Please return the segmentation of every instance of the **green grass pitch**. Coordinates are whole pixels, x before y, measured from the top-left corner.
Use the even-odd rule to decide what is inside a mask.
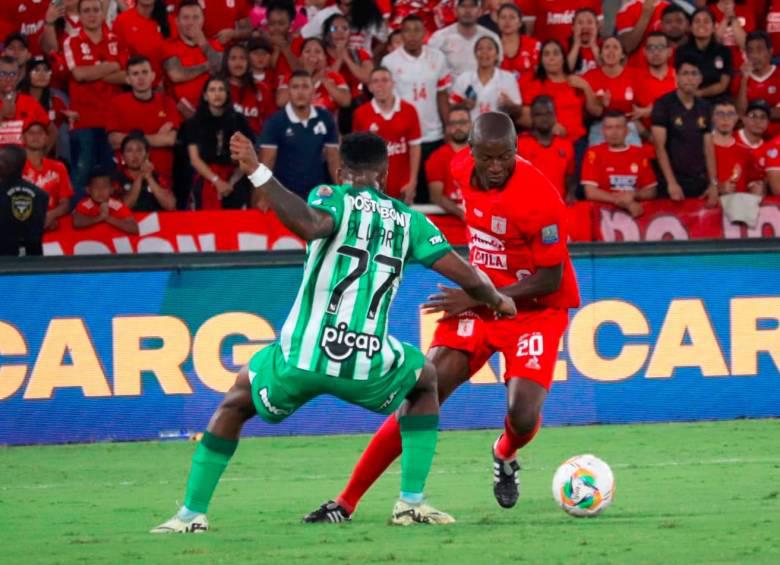
[[[427,489],[431,502],[459,519],[455,526],[397,528],[385,524],[398,491],[399,469],[396,463],[368,495],[351,525],[300,525],[301,515],[338,492],[368,438],[359,436],[250,439],[243,441],[214,498],[209,516],[212,530],[205,535],[148,535],[147,530],[170,516],[182,498],[193,442],[104,444],[0,449],[0,562],[9,565],[35,563],[357,563],[485,564],[490,563],[730,563],[780,563],[780,420],[680,424],[546,428],[523,454],[521,502],[512,510],[501,510],[492,498],[490,447],[496,431],[443,432]],[[556,467],[565,457],[591,451],[612,465],[618,485],[614,505],[594,519],[571,519],[552,503],[550,480]]]

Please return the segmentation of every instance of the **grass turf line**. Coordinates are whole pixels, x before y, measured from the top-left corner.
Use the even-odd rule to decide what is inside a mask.
[[[302,515],[338,492],[367,440],[367,436],[272,438],[243,440],[217,491],[209,515],[213,531],[201,536],[182,535],[152,536],[146,531],[172,514],[182,495],[194,443],[182,442],[0,448],[0,523],[3,563],[233,563],[238,562],[289,563],[568,563],[590,559],[605,563],[780,563],[780,453],[777,449],[780,419],[686,424],[544,428],[523,455],[521,500],[515,510],[501,510],[492,497],[490,446],[496,431],[443,432],[427,490],[432,503],[459,519],[452,527],[393,528],[386,523],[400,484],[397,463],[366,497],[351,525],[299,525]],[[553,505],[550,483],[555,467],[568,456],[592,451],[612,465],[618,482],[615,504],[597,519],[572,519]]]

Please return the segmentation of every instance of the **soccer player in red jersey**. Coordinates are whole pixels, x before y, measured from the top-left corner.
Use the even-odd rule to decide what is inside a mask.
[[[215,74],[219,72],[222,58],[221,45],[215,40],[208,41],[203,31],[203,11],[197,0],[182,0],[179,6],[176,20],[179,37],[168,41],[165,46],[163,57],[163,64],[168,79],[172,84],[172,91],[182,118],[187,119],[193,116],[200,100],[201,93],[210,73]]]
[[[628,133],[627,120],[625,114],[615,111],[608,111],[602,121],[605,143],[590,148],[586,154],[582,167],[581,180],[588,200],[609,203],[624,209],[634,217],[644,214],[641,201],[656,198],[657,181],[642,148],[625,144]]]
[[[573,203],[576,199],[576,186],[574,149],[570,140],[553,135],[553,129],[557,121],[554,101],[550,96],[540,95],[531,104],[531,127],[530,131],[520,134],[517,141],[517,151],[519,155],[530,162],[544,174],[558,190],[561,196],[569,203]]]
[[[149,60],[141,56],[134,56],[129,61],[127,67],[127,77],[132,91],[112,98],[107,124],[110,144],[115,151],[119,151],[122,142],[131,130],[141,130],[145,135],[151,147],[150,160],[154,163],[156,171],[165,177],[166,182],[171,182],[173,170],[173,149],[180,124],[180,117],[174,102],[166,93],[153,91],[152,86],[155,80],[155,75]]]
[[[602,2],[598,0],[531,0],[524,11],[525,15],[524,19],[529,25],[531,35],[543,42],[554,39],[563,45],[567,44],[571,35],[574,16],[577,10],[585,8],[591,9],[602,21]]]
[[[353,118],[353,131],[370,131],[385,140],[388,146],[389,172],[385,192],[391,197],[403,199],[408,205],[414,201],[421,158],[421,134],[418,115],[414,106],[394,95],[394,83],[391,72],[383,67],[378,67],[370,74],[369,87],[374,99],[362,105],[355,111]]]
[[[445,126],[446,142],[432,153],[425,164],[425,168],[431,202],[440,206],[444,211],[461,219],[465,219],[465,212],[462,205],[462,196],[459,188],[455,184],[451,170],[451,163],[456,154],[466,149],[471,123],[470,110],[464,105],[451,105],[448,110],[448,116]]]
[[[739,118],[734,102],[726,99],[715,103],[713,110],[713,139],[717,169],[717,174],[720,194],[736,192],[748,192],[759,195],[764,195],[764,186],[761,173],[750,149],[739,144],[734,136],[734,130]]]
[[[517,317],[511,319],[495,318],[458,290],[442,287],[440,294],[430,297],[425,309],[446,314],[438,325],[428,356],[437,369],[439,398],[442,403],[496,352],[503,352],[507,365],[505,376],[508,406],[504,432],[493,445],[494,496],[503,508],[514,507],[519,496],[516,451],[530,442],[539,429],[541,410],[551,384],[560,339],[568,323],[568,309],[578,307],[580,300],[575,274],[568,254],[565,206],[556,188],[532,165],[516,155],[516,133],[511,119],[504,114],[491,112],[480,115],[475,122],[469,142],[471,150],[459,152],[452,164],[453,173],[464,194],[467,224],[471,233],[470,262],[482,270],[508,296],[514,298],[518,307]],[[389,417],[377,432],[364,452],[345,491],[334,501],[327,502],[304,518],[305,522],[341,522],[349,520],[361,496],[401,452],[401,438],[397,418]]]
[[[765,31],[756,31],[748,34],[746,41],[746,49],[747,59],[743,67],[741,76],[733,81],[736,87],[737,107],[743,115],[751,101],[761,99],[766,101],[771,109],[769,127],[766,134],[768,139],[773,138],[780,134],[780,69],[771,63],[772,53],[771,39]]]
[[[107,172],[96,169],[91,172],[87,187],[88,196],[79,202],[73,212],[73,227],[77,229],[86,228],[103,222],[122,231],[136,236],[139,232],[137,223],[130,209],[120,200],[116,199],[111,196],[114,190],[110,176]]]
[[[664,9],[671,4],[663,0],[631,0],[620,8],[616,16],[616,30],[625,51],[629,56],[629,66],[642,66],[642,57],[640,48],[646,40],[649,33],[660,30],[662,16]]]
[[[49,194],[49,201],[45,224],[45,229],[50,230],[56,229],[58,225],[58,219],[69,212],[70,206],[70,199],[74,193],[67,170],[61,161],[45,158],[47,139],[47,126],[39,122],[33,122],[26,127],[23,135],[23,139],[26,150],[27,158],[22,175],[25,180],[34,184]]]

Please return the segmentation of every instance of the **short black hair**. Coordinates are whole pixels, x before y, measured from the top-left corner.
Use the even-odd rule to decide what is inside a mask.
[[[603,119],[610,118],[619,118],[628,119],[625,113],[618,110],[612,109],[607,109],[603,114]]]
[[[662,18],[670,14],[676,13],[680,13],[684,15],[686,19],[690,22],[691,18],[687,12],[679,5],[672,2],[671,4],[664,8],[662,12],[661,18]]]
[[[95,179],[100,178],[107,178],[111,179],[112,175],[111,171],[109,169],[102,167],[95,167],[89,173],[87,182],[87,186],[90,186]]]
[[[392,73],[389,68],[386,67],[381,65],[378,65],[372,69],[371,74],[370,72],[370,77],[373,77],[374,74],[378,72],[384,72],[389,73],[392,78]]]
[[[128,70],[133,66],[144,64],[151,64],[150,60],[146,57],[142,55],[132,55],[128,60],[126,68]]]
[[[455,112],[465,112],[471,116],[471,111],[465,104],[459,103],[457,104],[451,104],[448,109],[448,116]]]
[[[771,36],[764,30],[755,30],[747,34],[745,42],[745,47],[749,43],[753,41],[763,41],[770,52],[772,52],[773,48]]]
[[[423,19],[418,15],[413,13],[408,15],[402,19],[401,26],[402,27],[408,23],[411,22],[418,22],[422,25],[424,26],[425,25]]]
[[[304,69],[298,69],[294,71],[293,71],[288,81],[287,80],[288,84],[292,81],[293,78],[297,78],[304,77],[311,79],[312,79],[312,76],[310,72]]]
[[[273,47],[269,40],[262,36],[261,36],[251,38],[247,45],[247,49],[250,53],[256,50],[263,50],[270,54],[273,53]]]
[[[555,110],[555,103],[554,98],[548,95],[537,95],[532,101],[530,107],[532,108],[537,106],[551,104]]]
[[[123,153],[126,147],[130,142],[137,141],[143,144],[148,154],[150,148],[150,144],[142,130],[137,129],[132,130],[126,135],[121,144],[120,151]]]
[[[200,4],[199,0],[180,0],[177,7],[176,12],[177,15],[183,8],[188,7],[195,6],[202,10],[202,6]]]
[[[718,106],[731,106],[736,108],[736,101],[732,98],[728,96],[721,96],[711,103],[711,106],[713,109]]]
[[[16,180],[21,178],[26,160],[27,158],[25,149],[19,145],[11,144],[0,147],[0,152],[6,154],[8,159],[9,164],[12,169],[9,173],[9,177],[5,179],[0,179],[5,181],[12,180]]]
[[[26,37],[22,34],[18,32],[13,32],[6,37],[3,41],[3,47],[6,48],[10,43],[17,42],[21,42],[25,49],[29,49],[29,43]]]
[[[343,164],[354,171],[374,170],[386,165],[388,160],[388,154],[386,142],[381,138],[375,134],[370,132],[356,132],[344,136],[340,148],[340,154]]]
[[[288,0],[272,0],[266,4],[266,15],[270,14],[273,11],[283,12],[287,13],[289,18],[289,22],[292,23],[296,16],[295,6],[292,1]]]
[[[660,37],[665,39],[668,46],[669,41],[667,35],[660,31],[651,31],[647,36],[645,42],[646,44],[646,40],[652,37]]]
[[[678,73],[682,66],[686,64],[696,67],[701,72],[700,66],[700,62],[698,58],[692,55],[684,55],[676,57],[674,68]]]

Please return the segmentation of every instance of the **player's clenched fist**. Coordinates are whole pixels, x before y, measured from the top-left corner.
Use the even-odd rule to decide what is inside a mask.
[[[255,149],[251,141],[240,132],[235,132],[230,139],[230,147],[231,159],[237,163],[244,174],[249,175],[253,173],[258,168],[259,163]]]

